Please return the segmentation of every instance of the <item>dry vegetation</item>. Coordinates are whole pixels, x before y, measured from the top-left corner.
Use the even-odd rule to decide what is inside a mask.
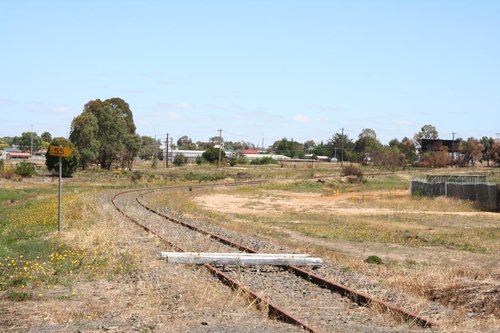
[[[272,182],[260,186],[169,192],[158,196],[156,204],[170,207],[175,213],[202,220],[305,252],[316,253],[347,270],[359,272],[389,288],[409,293],[422,302],[436,301],[453,309],[451,318],[443,318],[442,331],[483,331],[499,329],[499,292],[500,214],[478,211],[472,204],[445,198],[434,199],[409,197],[406,190],[409,178],[423,172],[419,170],[377,175],[378,170],[365,170],[365,183],[349,184],[341,180],[339,166],[316,164],[313,170],[303,165],[228,168],[222,171],[198,166],[168,170],[152,170],[143,165],[135,172],[86,171],[64,182],[63,233],[56,234],[56,201],[57,179],[44,175],[29,180],[16,178],[0,179],[0,330],[16,332],[33,331],[96,331],[100,330],[131,331],[196,331],[204,326],[221,325],[221,332],[248,322],[252,327],[287,331],[288,327],[284,328],[268,321],[245,304],[239,295],[229,293],[202,270],[169,266],[156,259],[159,242],[119,216],[110,203],[109,191],[123,188],[180,185],[194,186],[198,184],[247,179],[264,179]],[[377,265],[364,262],[370,254],[382,258],[382,264]],[[491,173],[490,179],[499,179],[498,173]],[[198,288],[193,290],[191,281],[196,281]],[[306,179],[316,175],[321,181]]]
[[[500,214],[480,211],[471,203],[448,198],[410,198],[407,189],[407,174],[393,174],[372,177],[364,184],[345,185],[335,177],[323,182],[300,180],[270,183],[259,187],[220,188],[203,191],[170,193],[158,196],[156,204],[169,207],[185,216],[210,222],[238,232],[262,238],[302,251],[313,252],[341,265],[344,269],[360,272],[389,288],[413,295],[423,303],[436,301],[452,309],[452,315],[442,320],[444,331],[481,331],[499,328],[500,277],[499,258],[500,248]],[[372,254],[382,259],[382,265],[369,264],[364,261]]]

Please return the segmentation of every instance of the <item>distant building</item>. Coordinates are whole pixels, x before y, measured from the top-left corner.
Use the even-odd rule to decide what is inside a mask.
[[[460,139],[453,140],[435,139],[422,139],[419,140],[422,152],[435,151],[441,151],[446,150],[451,153],[455,153],[459,151],[460,147]]]
[[[330,162],[331,160],[328,156],[324,156],[309,154],[307,154],[303,157],[306,159],[310,160],[314,158],[315,160],[320,161]],[[336,161],[336,160],[337,159],[333,160]]]
[[[30,153],[14,152],[11,152],[7,153],[7,159],[28,159],[32,156],[31,155]]]
[[[291,158],[287,156],[283,155],[269,154],[262,154],[256,153],[258,154],[241,154],[250,160],[253,160],[261,158],[271,158],[278,161],[285,160],[290,160]]]

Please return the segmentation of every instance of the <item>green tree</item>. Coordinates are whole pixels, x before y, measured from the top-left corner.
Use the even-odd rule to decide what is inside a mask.
[[[141,148],[140,148],[138,156],[143,160],[149,160],[153,161],[154,158],[158,158],[158,154],[162,155],[161,154],[160,149],[161,144],[159,140],[155,140],[155,138],[148,136],[142,136],[141,139]]]
[[[70,139],[72,143],[76,146],[80,153],[80,167],[85,170],[90,164],[96,162],[99,154],[100,144],[98,137],[99,127],[98,120],[92,112],[84,112],[73,119],[71,126]]]
[[[195,143],[193,143],[191,139],[186,135],[182,136],[177,140],[177,145],[179,150],[193,150],[197,149],[197,147]]]
[[[100,144],[98,159],[102,169],[111,169],[112,163],[119,160],[119,159],[125,151],[126,147],[124,141],[128,134],[127,126],[125,121],[119,112],[106,105],[96,110],[99,127],[98,133],[98,137]]]
[[[219,148],[211,147],[209,147],[203,152],[202,157],[206,161],[211,163],[218,162],[219,158]],[[226,156],[224,151],[222,149],[221,153],[221,157],[223,161],[224,160]]]
[[[46,131],[42,133],[40,137],[41,137],[44,142],[46,142],[50,143],[52,140],[52,135],[48,132]]]
[[[11,147],[9,143],[5,140],[3,138],[1,139],[0,140],[0,149],[10,148]]]
[[[110,169],[114,162],[121,162],[122,167],[132,168],[134,158],[139,153],[140,147],[140,139],[135,133],[135,125],[133,119],[132,112],[126,102],[119,98],[113,98],[103,101],[99,99],[93,100],[85,104],[83,113],[92,113],[97,120],[98,128],[96,139],[99,141],[99,146],[97,160],[100,164],[102,168]]]
[[[415,145],[412,140],[406,137],[404,137],[401,142],[396,138],[389,141],[389,147],[391,147],[394,152],[396,148],[400,153],[404,155],[404,160],[405,164],[412,163],[416,161],[417,156],[416,149]]]
[[[438,139],[439,135],[437,129],[433,125],[427,124],[422,127],[420,131],[416,133],[414,137],[414,141],[419,143],[421,139]]]
[[[309,154],[313,153],[314,148],[317,146],[314,140],[307,140],[309,141],[305,141],[303,145],[304,151],[305,153]]]
[[[483,147],[482,143],[478,142],[475,138],[471,137],[466,141],[463,142],[460,146],[461,157],[459,161],[460,164],[468,166],[470,162],[473,166],[475,161],[479,161],[483,156]]]
[[[291,158],[303,158],[304,156],[304,148],[303,144],[301,144],[293,140],[294,139],[289,140],[286,138],[282,139],[274,142],[273,146],[272,146],[275,153],[287,156]]]
[[[377,139],[375,131],[372,129],[366,128],[368,129],[363,129],[361,133],[359,134],[358,139],[355,143],[354,149],[359,155],[363,164],[368,164],[369,160],[374,153],[382,148],[382,144]]]
[[[55,174],[59,174],[59,163],[60,157],[50,155],[50,146],[58,146],[70,147],[73,151],[70,157],[61,157],[62,163],[62,177],[71,177],[78,167],[79,163],[80,155],[75,145],[70,141],[64,138],[60,137],[55,137],[51,142],[49,148],[46,153],[45,158],[46,156],[46,165],[48,170]]]
[[[354,149],[354,144],[352,140],[348,136],[347,134],[337,133],[336,132],[332,138],[328,140],[327,144],[329,147],[331,152],[328,156],[337,158],[337,160],[341,160],[342,152],[342,146],[344,150],[344,161],[349,161],[353,154],[349,153]]]
[[[42,148],[42,138],[37,135],[36,132],[23,132],[18,142],[19,148],[22,151],[26,152],[31,151],[31,146],[33,150],[32,153],[34,153]]]
[[[124,138],[124,143],[125,149],[122,154],[121,159],[122,169],[128,168],[128,170],[132,170],[134,158],[138,155],[141,147],[141,137],[137,134],[133,134],[127,133]]]
[[[482,156],[482,160],[486,161],[488,166],[491,159],[490,153],[492,148],[495,143],[495,140],[491,137],[489,137],[483,136],[480,141],[480,142],[483,146]]]
[[[317,156],[327,156],[331,158],[332,156],[332,150],[330,146],[322,141],[320,143],[315,146],[312,150],[312,154],[316,155]]]

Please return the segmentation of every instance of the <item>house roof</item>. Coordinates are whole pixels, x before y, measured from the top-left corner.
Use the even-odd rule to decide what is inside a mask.
[[[240,150],[240,153],[243,154],[258,154],[259,152],[258,150],[254,149],[248,149],[244,150]]]
[[[29,153],[13,152],[9,152],[8,155],[12,157],[31,157],[31,154]]]

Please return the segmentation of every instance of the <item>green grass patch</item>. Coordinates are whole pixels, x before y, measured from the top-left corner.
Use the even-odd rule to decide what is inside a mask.
[[[6,298],[10,300],[15,302],[19,302],[26,301],[32,299],[33,295],[32,294],[28,292],[22,291],[9,290],[6,294]]]

